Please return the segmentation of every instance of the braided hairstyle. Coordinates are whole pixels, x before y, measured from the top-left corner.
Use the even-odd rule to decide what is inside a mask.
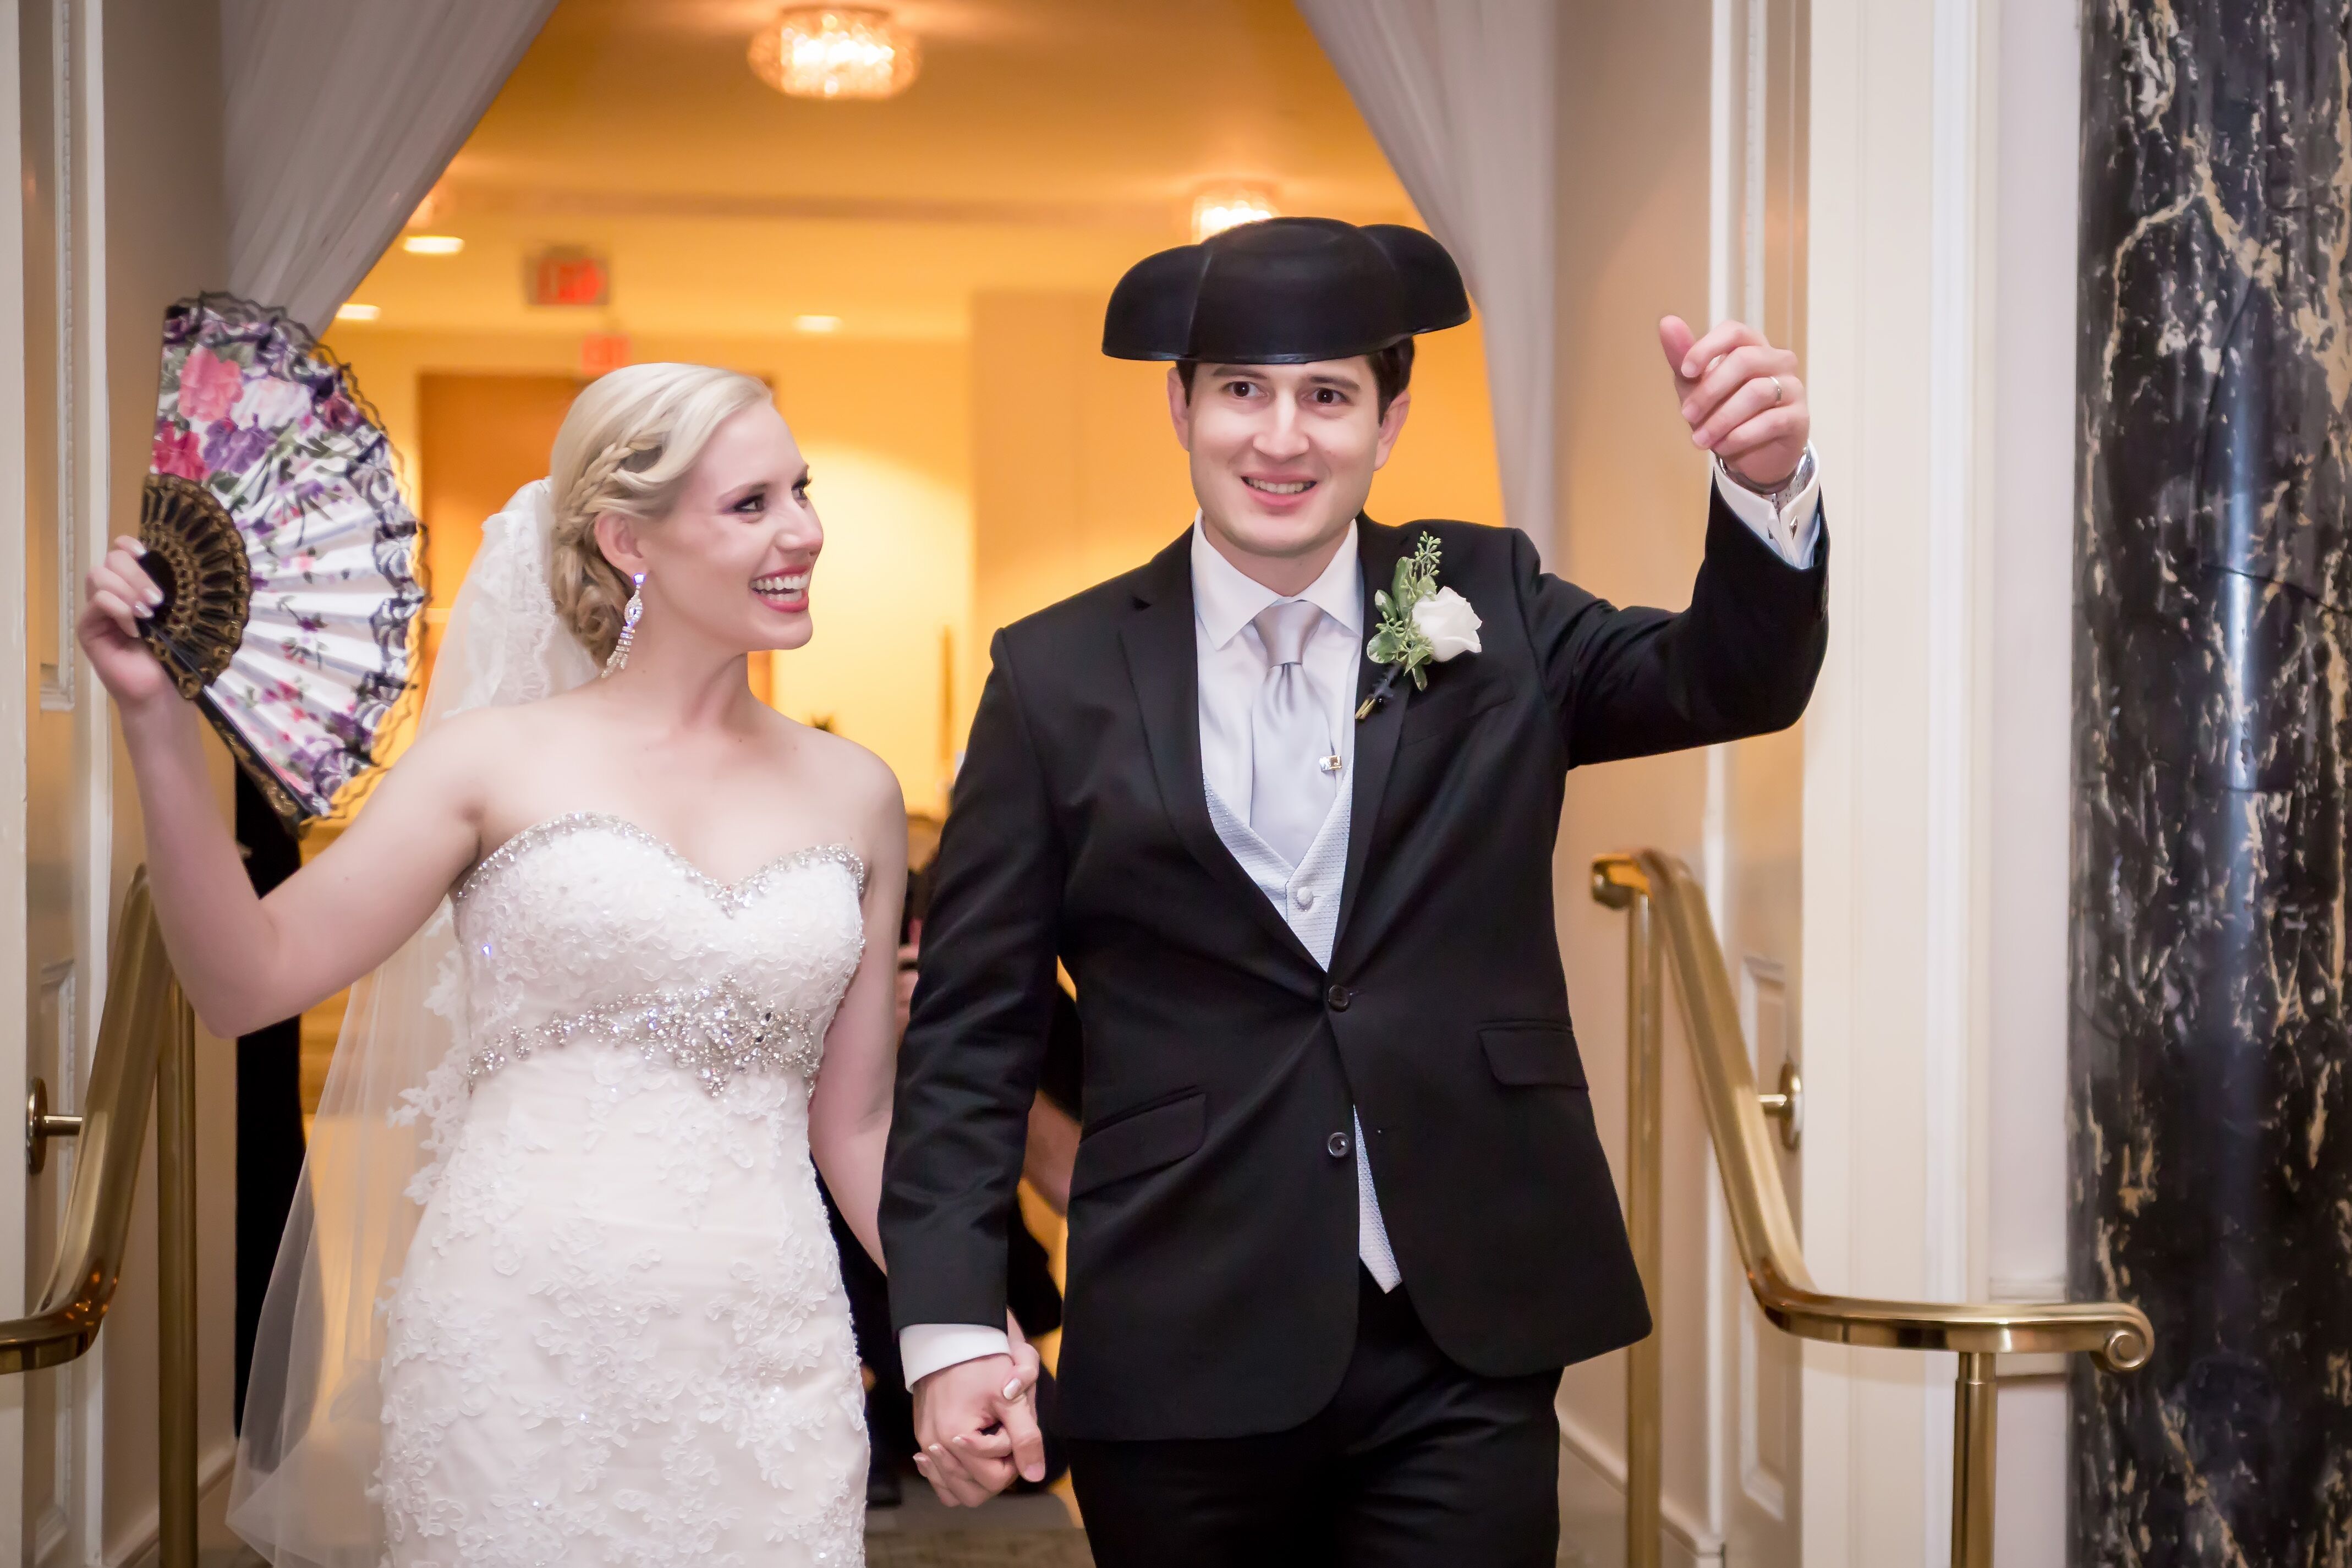
[[[610,512],[639,522],[656,522],[673,510],[695,465],[719,426],[744,408],[771,401],[765,384],[741,373],[688,363],[647,363],[623,367],[594,381],[575,398],[553,444],[549,466],[554,514],[549,567],[549,589],[561,619],[598,661],[607,658],[618,638],[632,586],[626,575],[605,558],[594,532],[599,517]]]

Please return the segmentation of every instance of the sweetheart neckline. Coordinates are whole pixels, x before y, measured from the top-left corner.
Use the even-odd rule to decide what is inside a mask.
[[[590,810],[566,813],[537,822],[520,830],[479,859],[460,880],[451,896],[453,904],[463,902],[496,872],[524,857],[540,845],[583,829],[602,828],[656,850],[684,874],[723,904],[739,908],[773,874],[803,865],[829,862],[841,864],[851,872],[861,900],[868,875],[863,858],[845,845],[823,842],[782,853],[731,883],[711,875],[666,839],[629,819],[612,813]]]

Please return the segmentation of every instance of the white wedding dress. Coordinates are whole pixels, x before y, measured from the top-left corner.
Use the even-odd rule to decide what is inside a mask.
[[[452,900],[465,993],[467,1053],[420,1106],[446,1132],[410,1191],[425,1206],[383,1321],[381,1460],[374,1489],[388,1560],[405,1568],[500,1568],[526,1564],[860,1564],[866,1457],[860,1373],[836,1256],[814,1177],[806,1135],[809,1096],[826,1030],[862,954],[862,864],[843,847],[803,849],[731,886],[713,879],[648,833],[619,818],[583,813],[531,827],[484,859]]]

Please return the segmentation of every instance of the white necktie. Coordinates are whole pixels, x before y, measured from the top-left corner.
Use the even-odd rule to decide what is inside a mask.
[[[1333,805],[1337,775],[1324,767],[1324,759],[1334,752],[1328,710],[1302,663],[1307,640],[1324,615],[1317,605],[1299,599],[1270,605],[1253,622],[1266,650],[1268,669],[1252,711],[1252,787],[1248,821],[1252,829],[1287,862],[1296,867],[1313,842]]]

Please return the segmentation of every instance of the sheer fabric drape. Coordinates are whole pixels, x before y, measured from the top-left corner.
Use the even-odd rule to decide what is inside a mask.
[[[229,219],[230,289],[241,297],[284,309],[314,332],[322,331],[454,156],[554,6],[551,0],[223,0],[221,17],[225,96],[224,165]]]
[[[1555,6],[1552,0],[1295,0],[1431,230],[1455,255],[1482,318],[1506,516],[1549,554],[1553,509]]]

